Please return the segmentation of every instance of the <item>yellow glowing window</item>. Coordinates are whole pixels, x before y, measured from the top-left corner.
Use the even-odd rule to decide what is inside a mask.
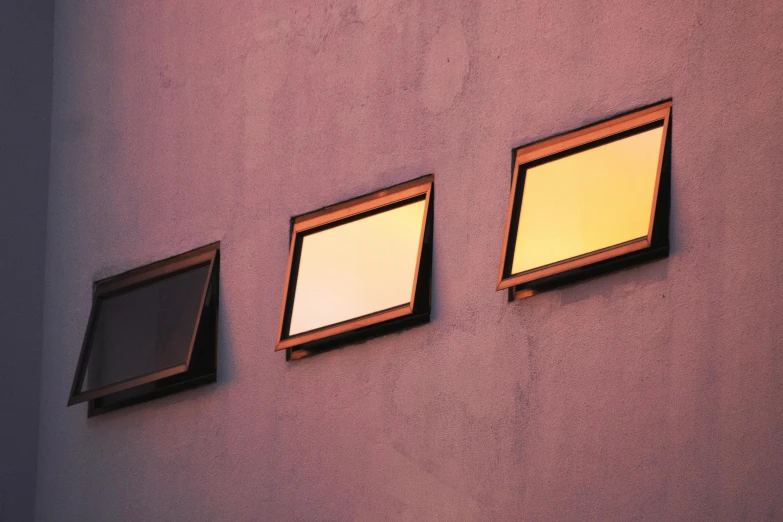
[[[669,164],[667,147],[671,102],[667,102],[518,149],[515,154],[512,188],[497,289],[510,288],[512,298],[526,297],[552,286],[605,271],[626,264],[668,255]]]
[[[373,333],[376,325],[386,327],[403,326],[429,321],[429,292],[431,265],[431,211],[432,176],[428,176],[382,191],[298,217],[294,219],[287,280],[276,350],[286,349],[289,357],[297,358],[322,348]]]

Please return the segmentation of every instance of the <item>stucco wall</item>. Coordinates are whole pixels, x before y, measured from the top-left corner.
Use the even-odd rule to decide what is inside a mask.
[[[70,0],[57,5],[53,126],[37,516],[39,521],[178,520],[783,520],[783,287],[782,204],[783,2],[699,2],[620,0],[600,2],[355,2],[82,2]],[[674,98],[672,257],[512,304],[494,287],[507,202],[511,148],[668,97]],[[436,174],[433,323],[289,364],[273,350],[285,269],[290,216],[428,173]],[[84,407],[64,407],[90,307],[91,281],[216,240],[222,241],[219,383],[89,420]]]
[[[0,4],[0,358],[0,514],[0,522],[28,521],[33,519],[35,496],[42,335],[47,206],[47,191],[52,83],[53,0],[3,0]]]

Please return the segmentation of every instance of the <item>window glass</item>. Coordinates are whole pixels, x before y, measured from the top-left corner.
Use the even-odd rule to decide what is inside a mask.
[[[524,175],[524,183],[511,271],[516,274],[647,236],[651,220],[663,131],[662,126],[553,160],[527,169]]]
[[[90,391],[186,363],[195,329],[201,310],[201,300],[209,275],[209,265],[207,264],[107,296],[100,297],[97,303],[95,322],[89,342],[86,374],[80,392]]]
[[[294,335],[410,303],[416,274],[417,259],[424,224],[425,200],[420,200],[376,213],[303,236],[296,285],[288,335]]]

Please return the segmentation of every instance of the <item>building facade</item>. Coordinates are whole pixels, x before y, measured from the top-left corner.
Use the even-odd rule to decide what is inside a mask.
[[[26,337],[2,345],[6,360],[20,349],[30,356],[24,374],[14,371],[1,387],[27,385],[36,398],[16,397],[3,409],[5,463],[23,447],[34,456],[6,468],[0,520],[783,520],[783,2],[55,2],[51,76],[51,140],[38,139],[39,153],[49,164],[5,169],[4,183],[49,171],[45,189],[10,189],[2,197],[27,202],[0,224],[13,237],[38,241],[30,250],[32,294]],[[670,257],[510,303],[495,287],[514,148],[665,99],[672,99]],[[433,172],[436,179],[431,323],[289,363],[274,352],[289,242],[290,217]],[[89,419],[84,406],[65,407],[87,321],[93,281],[215,241],[221,241],[219,354],[217,383]],[[46,219],[16,237],[19,219]],[[3,329],[19,327],[8,311]]]

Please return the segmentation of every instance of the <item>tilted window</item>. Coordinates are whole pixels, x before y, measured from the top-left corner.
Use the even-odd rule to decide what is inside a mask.
[[[666,102],[514,150],[512,184],[497,289],[509,289],[510,299],[524,298],[552,287],[646,260],[667,256],[669,249],[668,228],[669,224],[670,164],[669,152],[671,102]]]
[[[90,416],[201,384],[216,381],[219,260],[218,243],[96,282],[93,288],[93,303],[85,337],[75,373],[68,406],[89,400],[88,415]]]
[[[287,358],[298,358],[318,350],[390,330],[429,321],[432,244],[432,211],[433,176],[426,176],[403,184],[294,218],[292,222],[292,233],[287,276],[276,350],[287,350]]]

